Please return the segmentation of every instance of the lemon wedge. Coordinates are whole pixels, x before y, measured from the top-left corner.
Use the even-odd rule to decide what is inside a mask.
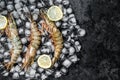
[[[48,9],[47,14],[48,18],[52,21],[57,21],[61,19],[62,19],[63,15],[63,13],[60,7],[56,6],[52,6]]]
[[[0,15],[0,30],[5,29],[7,25],[7,18],[4,16]]]
[[[42,68],[46,69],[51,67],[52,63],[51,59],[49,55],[44,54],[40,56],[37,61],[39,66]]]

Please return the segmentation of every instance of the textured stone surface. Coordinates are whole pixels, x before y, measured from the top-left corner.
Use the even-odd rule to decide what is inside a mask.
[[[87,36],[83,37],[79,38],[79,39],[81,43],[75,43],[75,46],[78,46],[82,44],[81,53],[80,51],[77,55],[81,60],[78,62],[74,64],[76,65],[71,66],[69,70],[62,67],[61,69],[62,73],[66,73],[67,71],[68,70],[68,74],[57,79],[53,78],[53,76],[48,78],[47,80],[113,80],[119,80],[118,72],[119,68],[118,64],[120,64],[119,57],[117,54],[120,52],[120,33],[119,35],[120,29],[119,30],[120,24],[120,11],[119,7],[120,3],[119,0],[77,0],[70,0],[70,4],[72,4],[72,8],[75,15],[76,19],[80,25],[78,28],[81,27],[85,29],[87,34],[85,35]],[[8,80],[8,77],[3,78],[0,74],[0,78],[6,80]],[[65,22],[65,25],[61,28],[65,29],[67,27]],[[36,4],[40,7],[44,5],[40,3],[39,5],[38,4]],[[41,77],[46,78],[46,77],[43,73]],[[58,1],[60,4],[62,0],[57,0],[56,0],[56,2]],[[20,77],[20,80],[24,80],[24,77]],[[45,70],[40,70],[40,72],[43,72]],[[69,4],[64,2],[64,5]],[[75,37],[75,39],[78,39],[78,37]],[[11,78],[11,76],[9,76],[10,80]],[[69,6],[64,6],[67,7]],[[75,34],[77,33],[76,31]],[[22,0],[24,1],[26,0]]]

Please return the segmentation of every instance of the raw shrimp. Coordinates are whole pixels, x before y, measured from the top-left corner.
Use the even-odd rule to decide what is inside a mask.
[[[12,14],[9,14],[8,17],[8,26],[7,26],[5,31],[6,33],[6,34],[10,40],[12,44],[12,49],[10,51],[11,57],[11,61],[7,63],[5,63],[5,65],[8,70],[12,68],[14,64],[17,60],[19,56],[22,51],[22,44],[20,38],[18,34],[17,27],[13,17]]]
[[[24,67],[26,71],[28,68],[34,61],[35,56],[40,44],[41,40],[41,34],[40,30],[39,30],[37,25],[35,21],[33,21],[30,17],[31,25],[31,31],[30,40],[30,44],[28,46],[27,52],[26,52],[23,64],[23,69]]]
[[[52,67],[59,58],[63,47],[63,38],[61,32],[60,33],[59,28],[58,30],[54,22],[49,20],[45,12],[46,11],[41,10],[41,18],[45,20],[44,21],[42,24],[43,29],[42,30],[44,29],[49,32],[51,38],[55,49],[54,56],[52,59],[52,65],[51,65]]]

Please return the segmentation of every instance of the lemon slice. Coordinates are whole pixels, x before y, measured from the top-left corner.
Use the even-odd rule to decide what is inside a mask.
[[[61,19],[62,19],[63,15],[63,13],[60,7],[56,6],[52,6],[48,9],[47,14],[48,18],[52,21],[57,21]]]
[[[7,18],[4,16],[0,15],[0,30],[5,29],[7,25]]]
[[[38,59],[38,61],[37,61],[39,66],[42,68],[46,69],[51,67],[52,62],[50,56],[45,54],[41,55]]]

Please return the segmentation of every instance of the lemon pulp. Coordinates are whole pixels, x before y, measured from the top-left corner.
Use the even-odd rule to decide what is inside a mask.
[[[63,15],[63,13],[60,7],[56,6],[52,6],[48,9],[47,14],[48,18],[52,21],[57,21],[61,19],[62,19]]]

